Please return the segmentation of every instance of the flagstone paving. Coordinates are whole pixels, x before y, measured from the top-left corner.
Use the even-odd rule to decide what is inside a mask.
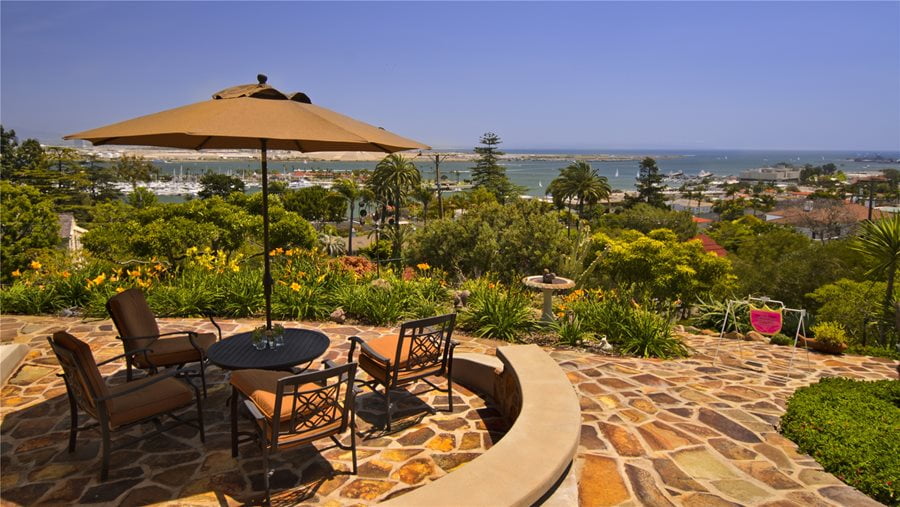
[[[737,505],[879,505],[831,475],[776,431],[790,393],[827,375],[866,379],[897,379],[896,361],[856,356],[831,356],[797,351],[792,370],[788,371],[791,349],[752,342],[725,341],[715,363],[716,338],[688,335],[684,337],[695,353],[688,359],[666,361],[603,356],[572,350],[546,349],[568,376],[580,398],[582,413],[581,443],[571,476],[561,487],[577,490],[557,498],[578,498],[581,505],[673,505],[700,506]],[[89,322],[71,318],[4,316],[0,320],[0,343],[21,342],[32,347],[23,365],[0,392],[0,468],[0,501],[4,504],[64,504],[76,502],[127,505],[167,502],[183,505],[205,505],[254,501],[261,488],[261,459],[251,443],[243,446],[238,460],[230,457],[226,375],[215,367],[208,371],[213,383],[205,407],[207,443],[201,446],[195,430],[183,429],[113,453],[113,471],[108,482],[98,483],[98,439],[95,431],[80,433],[77,453],[67,454],[68,407],[57,364],[45,341],[48,333],[63,328],[89,341],[98,361],[121,353],[109,320]],[[388,499],[443,476],[489,449],[508,428],[491,401],[460,387],[454,399],[459,406],[452,415],[442,411],[447,397],[436,393],[406,397],[401,404],[409,415],[388,435],[379,431],[380,405],[370,396],[360,398],[359,476],[332,473],[349,468],[349,452],[305,448],[278,454],[274,460],[273,504],[314,503],[328,505],[371,504]],[[366,338],[393,332],[389,329],[317,323],[301,323],[327,332],[333,345],[323,358],[346,358],[346,337],[356,333]],[[458,335],[459,351],[491,353],[500,343]],[[164,329],[211,327],[209,323],[194,319],[164,319]],[[251,329],[256,321],[224,321],[224,334]],[[122,365],[111,364],[102,373],[122,377]],[[422,411],[426,405],[439,409],[434,415]]]

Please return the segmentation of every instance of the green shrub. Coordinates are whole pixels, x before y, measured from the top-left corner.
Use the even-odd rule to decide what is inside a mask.
[[[467,307],[462,313],[462,327],[474,332],[477,336],[508,341],[515,341],[522,334],[532,329],[534,325],[530,296],[518,289],[506,287],[499,283],[488,282],[483,280],[475,284],[470,285],[472,293]]]
[[[813,332],[817,342],[832,346],[839,346],[847,343],[847,339],[846,332],[842,325],[836,322],[822,322],[811,327],[811,331]]]
[[[673,334],[671,322],[668,317],[638,308],[633,310],[620,324],[614,337],[614,341],[621,353],[642,357],[654,357],[666,359],[677,357],[685,357],[689,354],[687,348],[681,340]]]
[[[883,314],[883,308],[874,302],[883,300],[886,289],[886,282],[859,282],[847,279],[842,279],[833,283],[822,286],[806,296],[820,305],[815,314],[817,320],[838,322],[844,326],[850,343],[857,344],[874,343],[878,334],[877,325]]]
[[[783,334],[779,333],[770,337],[770,344],[782,346],[792,346],[795,340]]]
[[[851,345],[845,352],[845,354],[887,358],[900,361],[900,351],[884,347],[876,346],[871,346]]]
[[[559,338],[559,343],[574,346],[581,345],[590,340],[594,337],[594,333],[588,330],[583,319],[577,315],[572,314],[559,319],[553,322],[552,328]]]
[[[900,382],[889,380],[873,382],[858,381],[842,378],[825,378],[816,384],[797,390],[789,400],[786,412],[781,421],[782,433],[797,444],[802,452],[810,454],[829,472],[875,499],[888,505],[900,506]]]
[[[697,315],[691,319],[692,324],[697,327],[703,329],[711,329],[717,331],[721,331],[724,323],[728,302],[725,300],[709,300],[708,302],[700,299],[698,304],[696,305]],[[734,331],[745,333],[750,330],[749,321],[749,307],[746,303],[738,302],[733,302],[732,309],[735,315],[729,314],[727,324],[725,328],[725,332]]]

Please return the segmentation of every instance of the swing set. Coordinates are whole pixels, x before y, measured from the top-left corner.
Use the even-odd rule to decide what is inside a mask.
[[[744,300],[733,299],[728,301],[725,315],[716,348],[713,364],[715,364],[719,354],[719,350],[727,328],[730,315],[735,330],[739,330],[736,309],[739,305],[747,305],[749,309],[749,322],[754,331],[766,336],[772,336],[781,332],[784,324],[784,312],[792,312],[798,315],[798,322],[794,338],[788,370],[789,373],[793,365],[797,346],[802,330],[804,337],[806,333],[806,325],[807,313],[805,309],[799,309],[787,308],[783,302],[765,297],[755,297],[749,296]],[[742,340],[738,340],[739,356],[743,359]],[[809,367],[809,350],[804,339],[804,347],[806,351],[807,367]]]

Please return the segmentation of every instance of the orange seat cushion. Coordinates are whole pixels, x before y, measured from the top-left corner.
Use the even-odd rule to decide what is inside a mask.
[[[286,372],[252,369],[234,371],[231,376],[231,384],[258,408],[267,420],[260,423],[268,439],[272,439],[272,422],[274,414],[278,380],[292,374]],[[290,391],[286,390],[282,402],[279,432],[279,446],[287,447],[306,443],[313,440],[335,434],[341,431],[342,424],[339,409],[342,405],[342,400],[337,400],[338,406],[326,413],[327,419],[336,418],[336,420],[320,426],[303,429],[303,426],[314,426],[318,417],[311,414],[314,407],[310,407],[308,412],[298,412],[299,419],[295,421],[298,425],[294,433],[287,433],[290,429],[288,424],[283,424],[291,420],[293,399],[291,386]],[[322,387],[314,382],[298,385],[298,391],[315,390]],[[303,415],[311,415],[310,420],[303,419]]]
[[[287,372],[252,369],[232,371],[231,384],[258,407],[264,416],[271,420],[274,416],[278,380],[293,375]],[[281,421],[287,420],[291,418],[292,407],[291,398],[285,395],[281,409]],[[319,385],[310,383],[299,386],[299,391],[319,388]]]
[[[195,349],[187,336],[177,336],[173,337],[164,337],[152,342],[148,347],[151,351],[146,354],[153,366],[162,367],[200,361],[200,353]],[[216,335],[212,333],[206,333],[195,336],[195,342],[205,351],[216,342]],[[135,357],[136,364],[143,369],[152,366],[146,361],[143,353],[138,353]]]
[[[440,356],[436,358],[434,364],[421,364],[411,369],[408,369],[410,350],[412,341],[407,338],[400,352],[399,361],[397,359],[397,352],[399,336],[385,336],[366,341],[367,345],[379,354],[390,360],[392,368],[399,367],[398,384],[419,377],[438,374],[441,369]],[[371,376],[383,384],[387,383],[390,375],[386,370],[386,364],[362,349],[358,360],[359,366]]]
[[[190,404],[194,401],[194,393],[185,383],[174,378],[168,378],[147,387],[108,401],[110,427],[114,428],[177,409]],[[112,395],[154,380],[158,377],[150,376],[131,382],[107,388]]]

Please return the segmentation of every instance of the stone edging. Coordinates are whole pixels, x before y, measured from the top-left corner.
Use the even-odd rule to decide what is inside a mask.
[[[536,345],[518,345],[497,348],[497,358],[480,354],[456,354],[453,363],[453,376],[455,381],[491,395],[508,417],[515,420],[510,429],[500,441],[487,452],[459,469],[429,484],[386,502],[391,506],[494,505],[533,505],[547,495],[564,475],[575,457],[579,443],[581,416],[579,401],[571,384],[556,362]]]
[[[5,384],[7,380],[18,367],[28,352],[28,346],[20,344],[6,344],[0,345],[0,385]]]

